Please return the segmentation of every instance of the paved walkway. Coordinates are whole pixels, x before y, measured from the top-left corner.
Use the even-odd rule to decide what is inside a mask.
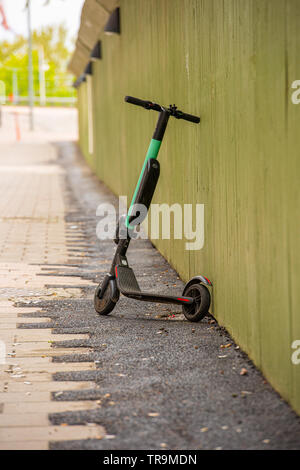
[[[75,439],[102,438],[106,431],[100,426],[52,426],[48,419],[49,412],[95,409],[97,403],[88,401],[52,402],[51,393],[60,393],[67,390],[82,390],[95,385],[88,382],[53,382],[51,374],[70,370],[70,364],[52,362],[53,350],[51,328],[46,328],[50,318],[36,316],[37,308],[20,308],[15,305],[15,301],[31,302],[52,297],[63,298],[80,297],[80,289],[49,288],[45,285],[54,280],[40,276],[44,264],[68,264],[69,256],[67,249],[64,198],[64,174],[57,162],[57,152],[52,142],[60,139],[59,132],[49,132],[49,122],[54,118],[66,122],[70,129],[69,137],[74,138],[74,110],[58,110],[54,116],[46,109],[37,111],[36,133],[27,132],[28,121],[25,109],[17,110],[21,127],[21,141],[16,141],[14,108],[3,111],[3,127],[0,131],[0,332],[0,340],[5,344],[6,354],[5,364],[0,364],[0,449],[48,449],[48,442]],[[92,362],[72,364],[72,370],[94,370],[96,365]],[[56,341],[85,339],[88,335],[62,335],[54,335]],[[19,329],[34,322],[45,324],[42,329]],[[66,353],[65,348],[56,348],[55,357]],[[70,286],[78,284],[78,278],[67,279]],[[62,285],[66,282],[63,277],[54,282]],[[30,314],[25,318],[19,318],[22,313]]]
[[[27,132],[28,120],[25,109],[18,108],[21,140],[17,141],[14,108],[4,110],[3,127],[0,131],[0,307],[0,368],[0,449],[300,449],[300,421],[293,411],[274,391],[226,332],[209,316],[196,325],[185,321],[179,307],[142,303],[121,297],[114,311],[107,317],[99,317],[93,309],[93,295],[95,287],[107,270],[113,254],[114,245],[110,240],[99,242],[96,237],[96,207],[103,202],[118,202],[109,190],[94,177],[71,141],[76,138],[76,116],[73,110],[37,109],[36,132]],[[181,289],[183,284],[175,272],[147,240],[140,240],[130,247],[128,258],[134,267],[142,289],[153,285],[161,293]],[[4,359],[3,346],[7,349]]]

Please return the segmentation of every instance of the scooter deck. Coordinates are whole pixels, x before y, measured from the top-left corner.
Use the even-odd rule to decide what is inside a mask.
[[[133,299],[146,301],[150,302],[167,303],[185,305],[193,304],[195,300],[191,297],[187,297],[181,296],[182,297],[164,295],[147,292],[142,292],[139,286],[135,276],[134,271],[130,267],[118,265],[115,267],[115,271],[117,286],[120,291],[123,295]]]

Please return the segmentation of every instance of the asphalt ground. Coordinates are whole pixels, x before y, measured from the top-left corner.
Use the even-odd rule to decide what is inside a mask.
[[[99,241],[96,236],[96,207],[106,201],[117,205],[117,198],[91,172],[74,143],[55,143],[59,156],[59,163],[66,171],[64,196],[67,209],[68,241],[70,260],[68,265],[42,265],[42,276],[78,276],[91,282],[91,287],[70,285],[65,288],[81,288],[81,298],[55,299],[23,303],[17,305],[39,308],[36,317],[50,317],[54,333],[89,333],[89,339],[57,342],[53,334],[53,347],[73,348],[70,354],[54,357],[53,361],[74,362],[95,361],[96,371],[59,372],[53,375],[53,381],[92,381],[98,385],[94,389],[69,391],[51,395],[53,400],[95,400],[98,406],[95,410],[64,412],[49,414],[50,422],[55,425],[66,424],[73,425],[95,423],[102,424],[108,435],[106,439],[90,439],[49,443],[51,449],[96,449],[101,450],[136,449],[300,449],[300,420],[289,406],[278,395],[227,333],[211,316],[196,324],[189,323],[184,318],[179,307],[140,302],[122,297],[111,314],[107,317],[99,316],[93,308],[94,282],[100,282],[110,265],[115,247],[112,241]],[[184,285],[176,273],[147,239],[132,242],[128,252],[128,259],[142,288],[162,293],[181,292]],[[21,328],[44,328],[42,323],[25,323]],[[87,348],[85,353],[74,354],[74,348]]]

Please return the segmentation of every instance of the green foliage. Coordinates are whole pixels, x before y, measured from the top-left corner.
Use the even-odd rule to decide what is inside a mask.
[[[33,70],[34,88],[35,96],[39,96],[39,50],[43,49],[44,57],[44,63],[46,66],[45,74],[46,92],[46,96],[71,97],[75,96],[75,92],[72,86],[72,76],[67,71],[67,64],[70,56],[70,52],[66,46],[67,34],[67,30],[63,24],[58,26],[48,26],[43,28],[39,31],[33,31],[32,35],[33,47]],[[28,62],[27,39],[19,35],[14,42],[4,41],[0,42],[0,80],[4,81],[6,86],[6,95],[8,96],[13,93],[13,74],[16,77],[19,96],[27,96],[28,92]]]

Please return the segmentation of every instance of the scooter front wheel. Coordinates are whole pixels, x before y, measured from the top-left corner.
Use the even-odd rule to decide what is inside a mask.
[[[101,299],[99,296],[101,289],[101,284],[98,285],[95,291],[94,298],[94,307],[97,313],[101,315],[108,315],[114,308],[119,298],[119,291],[113,292],[114,291],[112,283],[113,282],[109,282],[104,292],[101,296]]]
[[[209,308],[211,299],[209,290],[202,284],[197,282],[190,285],[185,288],[183,292],[183,296],[195,298],[195,302],[191,305],[182,305],[183,313],[187,319],[192,322],[197,322],[203,319],[207,315]]]

